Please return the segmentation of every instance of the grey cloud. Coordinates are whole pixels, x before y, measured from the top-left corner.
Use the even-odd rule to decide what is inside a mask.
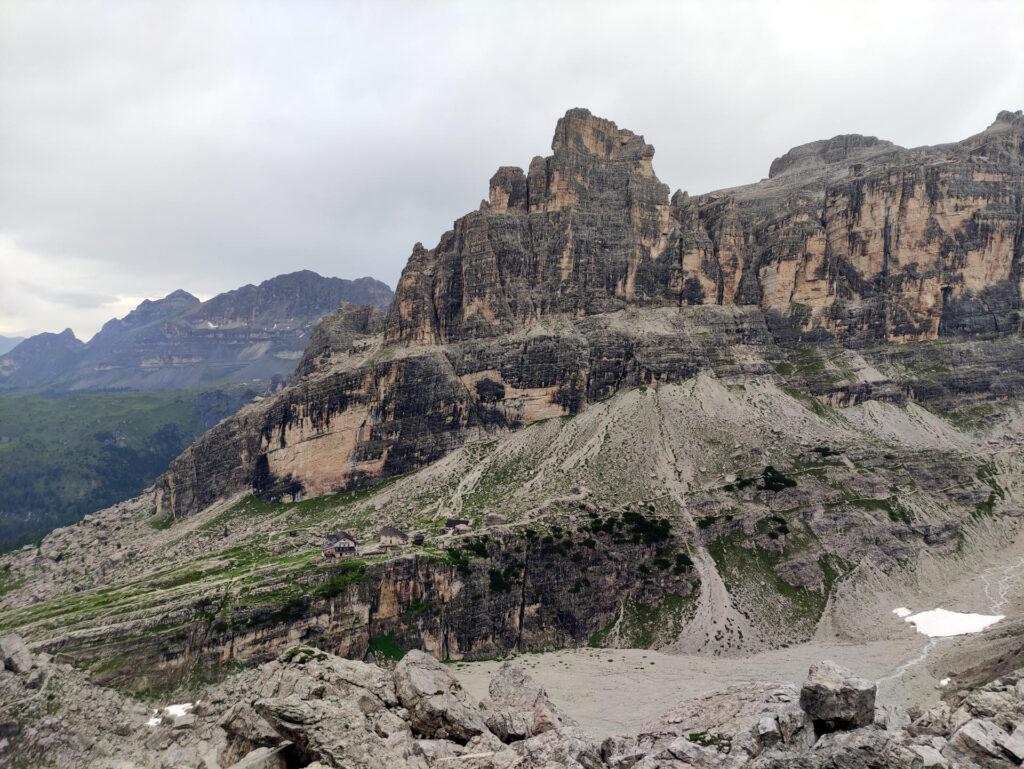
[[[771,160],[795,144],[844,132],[874,133],[907,146],[953,140],[986,127],[999,109],[1024,107],[1024,5],[1018,2],[928,3],[602,2],[429,3],[415,2],[115,2],[11,0],[0,15],[0,239],[16,245],[0,266],[25,281],[40,263],[60,275],[70,259],[89,286],[64,300],[42,290],[38,301],[0,302],[0,331],[75,328],[87,337],[102,318],[98,306],[87,312],[79,300],[163,295],[178,287],[206,295],[301,267],[347,278],[370,274],[394,285],[415,240],[432,245],[455,218],[476,207],[495,168],[547,153],[555,120],[568,108],[581,105],[643,134],[657,149],[655,168],[666,184],[699,193],[764,177]]]
[[[78,309],[109,305],[117,301],[118,297],[108,293],[72,290],[66,290],[31,282],[23,282],[20,287],[22,291],[30,291],[43,300]]]

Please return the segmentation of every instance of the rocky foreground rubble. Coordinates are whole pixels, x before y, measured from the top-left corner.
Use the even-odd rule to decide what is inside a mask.
[[[492,677],[487,698],[475,704],[444,665],[422,651],[409,652],[392,670],[331,655],[310,647],[296,647],[259,669],[246,671],[204,691],[197,702],[157,710],[90,683],[86,674],[30,650],[17,635],[0,639],[0,766],[111,769],[442,769],[674,769],[683,767],[773,769],[777,767],[833,768],[1016,767],[1024,760],[1024,671],[1018,671],[921,713],[876,707],[874,685],[826,661],[812,667],[806,685],[760,683],[731,688],[680,704],[635,735],[596,738],[580,729],[523,670],[508,662]]]

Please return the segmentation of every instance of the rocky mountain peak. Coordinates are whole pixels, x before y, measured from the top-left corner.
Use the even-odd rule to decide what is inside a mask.
[[[783,174],[795,171],[805,171],[823,168],[830,164],[842,162],[851,163],[865,160],[900,148],[891,142],[874,137],[855,134],[843,134],[827,139],[815,141],[794,147],[771,163],[769,171],[769,178],[775,178]]]
[[[994,122],[983,131],[954,146],[966,151],[973,157],[990,164],[1001,166],[1016,166],[1024,160],[1024,110],[1013,111],[1004,110],[999,112]]]
[[[187,304],[194,304],[201,303],[199,299],[190,293],[182,289],[178,289],[168,294],[162,301],[167,302],[173,302]],[[150,300],[147,300],[142,303],[145,304]]]
[[[613,121],[594,116],[588,109],[576,108],[568,110],[557,123],[551,147],[556,155],[566,150],[585,153],[602,160],[649,161],[653,157],[654,148],[646,143],[643,137],[625,129],[619,129]]]
[[[0,389],[12,389],[45,385],[80,389],[115,387],[125,389],[171,389],[216,381],[210,377],[224,377],[226,381],[266,383],[291,375],[309,340],[309,335],[318,320],[346,303],[372,306],[380,316],[394,296],[388,285],[369,277],[352,280],[321,276],[311,270],[301,270],[219,294],[204,302],[180,288],[157,300],[146,300],[122,318],[112,319],[86,344],[76,339],[70,329],[60,334],[41,335],[21,343],[25,350],[0,356]],[[45,357],[32,350],[59,349]]]
[[[60,333],[46,332],[35,335],[26,339],[0,358],[0,382],[35,384],[30,381],[31,372],[38,371],[47,377],[60,370],[77,356],[86,345],[76,337],[72,329],[67,328]]]
[[[23,341],[15,350],[23,352],[30,350],[70,350],[82,347],[84,343],[76,337],[71,328],[66,328],[60,332],[42,332]]]
[[[1008,111],[1010,110],[1003,110],[998,113],[996,119],[990,127],[990,129],[1000,125],[1003,125],[1020,128],[1024,128],[1024,110]]]
[[[135,308],[122,318],[109,320],[89,343],[99,345],[107,344],[131,330],[173,317],[200,305],[202,301],[186,291],[178,289],[157,300],[144,300]]]
[[[583,109],[571,109],[559,120],[554,135],[552,156],[533,158],[526,173],[519,167],[501,167],[490,180],[489,200],[478,210],[460,218],[434,249],[414,252],[400,280],[386,330],[386,341],[418,344],[508,333],[547,313],[592,313],[619,309],[632,300],[643,300],[658,279],[639,265],[650,264],[669,246],[670,212],[668,187],[657,180],[652,169],[653,148],[641,137]]]

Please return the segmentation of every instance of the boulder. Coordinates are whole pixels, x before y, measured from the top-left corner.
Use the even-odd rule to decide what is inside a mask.
[[[764,682],[731,687],[683,702],[656,719],[644,724],[637,741],[638,750],[654,757],[669,747],[680,737],[698,746],[712,748],[720,754],[746,758],[757,756],[768,748],[807,749],[814,741],[814,731],[810,720],[799,704],[799,691],[793,684]],[[678,755],[684,746],[680,744],[671,753],[681,760]]]
[[[16,634],[12,633],[0,638],[0,658],[5,668],[17,673],[24,673],[29,671],[32,665],[32,655],[23,638]]]
[[[950,733],[950,724],[952,717],[952,711],[948,703],[943,702],[925,711],[912,722],[908,728],[909,733],[916,736],[925,735],[935,735],[944,736]]]
[[[336,698],[305,700],[293,695],[288,697],[258,700],[253,706],[280,735],[293,742],[297,753],[308,762],[320,761],[332,767],[344,767],[348,769],[412,769],[405,757],[416,749],[410,738],[406,746],[381,737],[370,727],[356,703]]]
[[[1024,724],[1017,724],[1012,733],[998,738],[998,743],[1002,748],[1019,762],[1024,762]]]
[[[238,762],[231,765],[228,769],[283,769],[287,766],[285,754],[289,745],[287,744],[275,747],[260,747],[248,753]]]
[[[486,726],[505,743],[527,738],[563,726],[576,726],[575,722],[559,712],[543,689],[521,668],[506,661],[491,679],[488,691],[489,696],[481,704]]]
[[[195,714],[191,713],[185,713],[173,717],[172,724],[173,728],[177,730],[194,728],[197,722],[197,718]]]
[[[812,666],[800,693],[800,705],[814,723],[816,732],[820,734],[835,731],[849,730],[869,725],[874,719],[876,688],[874,683],[855,676],[849,671],[830,661],[823,661]]]
[[[935,748],[929,745],[910,745],[910,750],[919,756],[922,760],[924,769],[946,769],[949,765],[948,760],[942,756],[941,752]]]
[[[468,753],[457,759],[449,759],[439,762],[434,766],[458,769],[603,769],[605,765],[598,745],[573,727],[562,727],[533,737],[518,741],[495,752]]]
[[[943,750],[943,755],[957,763],[986,767],[993,769],[1019,765],[1019,760],[1012,760],[1002,747],[1002,743],[1009,735],[993,722],[986,719],[972,719],[960,727],[951,737],[948,744]]]
[[[471,705],[460,684],[441,663],[431,656],[421,651],[412,650],[396,666],[394,673],[396,694],[402,706],[408,710],[410,723],[414,731],[425,738],[448,739],[463,743],[488,730],[479,711]]]

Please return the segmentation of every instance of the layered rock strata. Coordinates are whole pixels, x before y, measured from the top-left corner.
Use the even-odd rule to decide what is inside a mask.
[[[534,158],[528,170],[500,168],[480,209],[459,219],[431,251],[417,244],[400,281],[382,342],[354,347],[346,336],[334,353],[323,335],[302,365],[303,381],[271,401],[217,427],[177,460],[159,484],[161,507],[180,518],[240,489],[254,488],[272,500],[283,494],[316,495],[404,472],[437,459],[481,431],[513,428],[555,416],[572,415],[621,388],[686,380],[701,371],[740,378],[793,371],[808,348],[876,351],[885,358],[903,355],[899,343],[954,338],[985,345],[989,339],[1016,339],[1019,325],[1024,116],[1004,111],[986,131],[957,144],[908,150],[868,137],[845,136],[796,148],[773,164],[771,178],[753,185],[696,197],[670,191],[652,172],[653,149],[643,138],[581,110],[570,110],[558,123],[549,158]],[[919,397],[914,384],[833,378],[789,383],[832,405]]]

